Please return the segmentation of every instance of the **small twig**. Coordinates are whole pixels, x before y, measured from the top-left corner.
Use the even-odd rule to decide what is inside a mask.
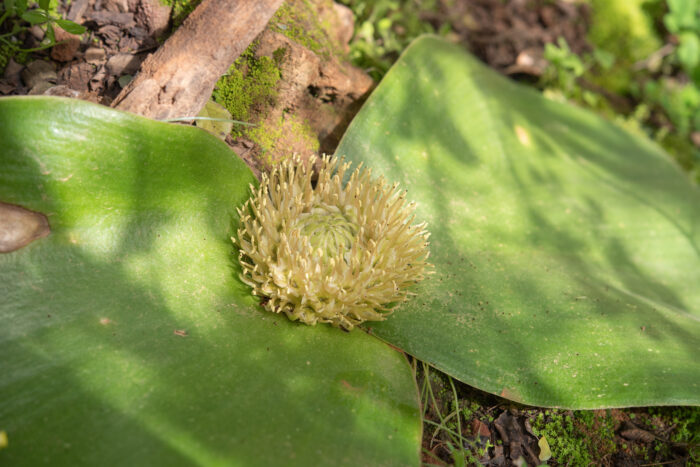
[[[462,435],[461,419],[460,414],[459,401],[454,383],[452,377],[448,376],[455,402],[455,410],[457,417],[458,433],[459,435],[460,449],[464,449],[464,441]]]

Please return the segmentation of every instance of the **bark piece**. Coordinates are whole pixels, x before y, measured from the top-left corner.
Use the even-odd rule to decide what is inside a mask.
[[[157,52],[145,60],[138,75],[117,97],[113,103],[113,107],[152,118],[159,119],[196,115],[210,97],[217,80],[263,29],[283,0],[244,0],[233,2],[229,0],[204,0]]]
[[[128,4],[127,0],[104,0],[102,3],[102,8],[108,11],[113,12],[117,12],[124,13],[129,11]]]

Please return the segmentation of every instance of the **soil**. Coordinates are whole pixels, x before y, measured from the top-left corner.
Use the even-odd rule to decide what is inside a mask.
[[[367,73],[351,65],[346,58],[353,31],[352,13],[346,8],[325,0],[314,0],[315,14],[305,19],[276,17],[256,40],[252,52],[257,57],[279,57],[280,78],[275,88],[275,99],[254,105],[249,118],[261,128],[276,128],[276,144],[266,145],[251,133],[242,132],[235,138],[229,135],[225,141],[259,174],[271,163],[293,152],[308,154],[316,152],[332,153],[349,123],[375,84]],[[146,57],[155,51],[172,30],[171,9],[155,0],[71,0],[62,0],[58,10],[64,17],[86,26],[89,31],[81,37],[57,30],[57,39],[65,42],[47,51],[36,53],[23,65],[11,60],[0,79],[0,95],[44,94],[80,98],[108,106],[135,74]],[[573,412],[527,408],[456,382],[464,451],[471,453],[469,464],[477,462],[487,465],[526,465],[540,464],[541,447],[533,427],[543,420],[547,425],[570,416],[576,432],[596,442],[587,445],[598,465],[690,465],[690,446],[671,441],[676,429],[670,410],[639,409],[599,411],[590,426],[580,423]],[[438,27],[446,22],[452,25],[452,36],[497,70],[522,79],[537,78],[546,65],[542,58],[544,45],[563,35],[574,53],[589,50],[585,37],[588,21],[587,6],[564,0],[491,0],[443,1],[423,19]],[[416,372],[420,388],[428,380],[436,400],[423,399],[426,410],[423,445],[426,465],[453,465],[454,443],[444,429],[436,428],[455,407],[447,377],[433,371],[433,377]],[[324,27],[319,36],[308,42],[288,34],[295,20],[297,29]],[[36,27],[22,38],[25,48],[36,47],[43,38],[43,31]],[[570,460],[550,460],[548,465],[576,465]],[[297,122],[302,122],[306,137],[300,137]],[[607,437],[600,435],[603,421],[608,428]]]

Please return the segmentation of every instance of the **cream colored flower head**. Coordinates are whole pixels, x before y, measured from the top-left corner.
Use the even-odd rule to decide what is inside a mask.
[[[259,188],[250,187],[254,194],[238,212],[242,221],[236,239],[231,239],[240,246],[241,279],[253,289],[253,294],[262,297],[264,305],[270,312],[283,312],[291,319],[313,325],[319,322],[332,324],[348,330],[365,321],[382,320],[411,294],[407,288],[423,279],[428,267],[428,235],[424,223],[413,225],[415,204],[405,202],[405,192],[398,191],[397,184],[388,185],[384,178],[371,179],[371,171],[359,167],[343,182],[350,165],[334,157],[323,156],[316,184],[312,182],[314,159],[304,162],[296,156],[280,164],[262,178]]]

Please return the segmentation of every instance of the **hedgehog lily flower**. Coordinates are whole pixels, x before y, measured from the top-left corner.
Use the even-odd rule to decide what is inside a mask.
[[[371,179],[371,170],[363,170],[361,165],[343,182],[350,165],[335,157],[323,156],[315,187],[312,182],[314,158],[306,162],[295,156],[273,168],[269,175],[263,175],[259,188],[250,187],[253,195],[238,211],[242,224],[233,240],[240,248],[239,259],[242,266],[241,280],[253,289],[253,294],[261,297],[265,308],[311,325],[318,323],[330,323],[348,330],[365,321],[382,320],[411,295],[407,288],[423,279],[430,268],[426,223],[413,224],[415,203],[405,204],[405,193],[398,190],[398,184],[388,185],[384,178]]]

